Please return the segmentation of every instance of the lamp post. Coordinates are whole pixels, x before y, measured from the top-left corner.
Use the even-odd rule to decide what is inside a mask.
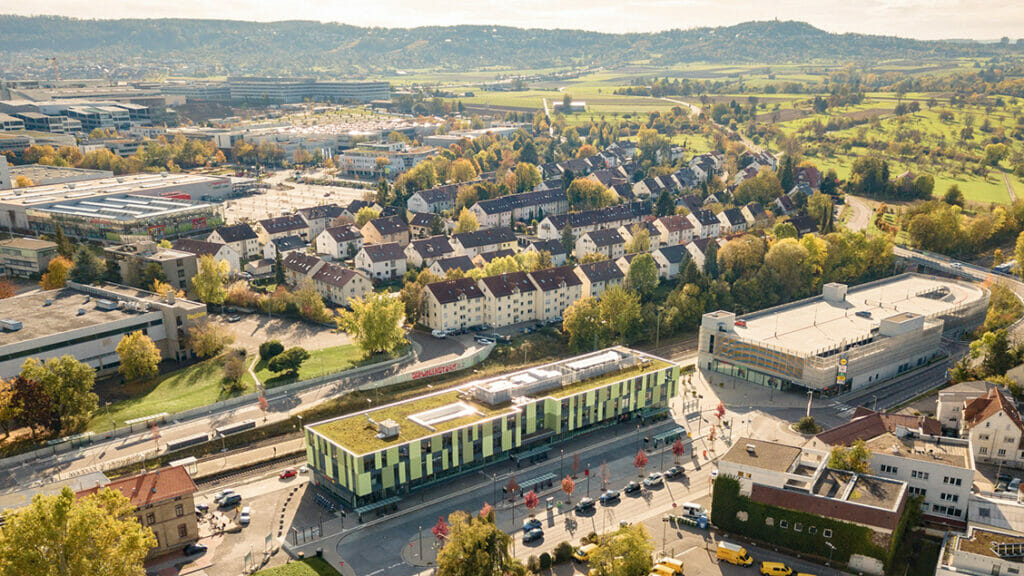
[[[873,401],[873,406],[872,410],[875,411],[877,411],[877,395],[872,395]]]
[[[559,479],[563,478],[563,473],[564,453],[564,449],[560,449],[560,468]]]
[[[591,478],[590,470],[591,468],[589,463],[587,463],[586,467],[587,489],[587,495],[589,498],[590,494],[590,476]]]
[[[830,542],[826,542],[826,544],[830,550],[829,559],[828,565],[831,567],[832,562],[833,554],[835,550],[835,546]]]
[[[114,421],[110,416],[109,409],[111,402],[106,400],[105,405],[106,414],[111,423],[112,431],[117,429],[116,428]]]

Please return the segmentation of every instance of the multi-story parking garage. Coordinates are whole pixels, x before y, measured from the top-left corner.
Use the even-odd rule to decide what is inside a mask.
[[[982,286],[957,280],[914,274],[904,274],[848,289],[847,285],[831,283],[824,286],[822,295],[739,317],[730,312],[720,311],[704,314],[700,329],[698,362],[700,371],[713,383],[739,380],[783,390],[798,388],[823,392],[830,395],[870,386],[926,364],[941,354],[941,338],[944,331],[974,327],[984,319],[990,292]]]

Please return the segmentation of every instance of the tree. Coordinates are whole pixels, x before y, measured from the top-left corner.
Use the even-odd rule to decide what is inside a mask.
[[[795,184],[795,169],[793,157],[789,155],[786,155],[781,164],[779,164],[777,176],[782,191],[787,192],[791,190]]]
[[[469,576],[525,574],[525,569],[510,553],[511,537],[497,527],[492,513],[486,516],[472,516],[460,511],[449,515],[450,526],[443,525],[447,533],[443,536],[445,530],[439,530],[434,534],[445,543],[437,555],[437,576]],[[442,525],[443,519],[434,528],[439,529]]]
[[[652,566],[652,557],[654,549],[647,531],[642,523],[622,526],[614,533],[600,537],[597,549],[591,552],[588,560],[589,572],[592,576],[643,576],[650,573]]]
[[[567,499],[571,504],[571,500],[575,487],[575,481],[568,475],[561,480],[561,487],[562,491],[566,494]]]
[[[447,537],[449,533],[449,527],[447,523],[443,517],[439,517],[437,522],[434,527],[431,528],[431,531],[439,541],[444,541]]]
[[[1024,231],[1022,231],[1017,238],[1015,247],[1014,256],[1017,262],[1017,274],[1024,280]]]
[[[561,234],[560,241],[567,255],[568,254],[572,254],[575,246],[575,237],[574,232],[571,226],[566,225]],[[1024,260],[1020,261],[1024,263]]]
[[[70,260],[74,254],[74,246],[65,234],[61,225],[56,223],[53,241],[57,244],[57,248],[58,254]]]
[[[578,452],[573,454],[572,464],[571,465],[572,473],[572,477],[575,479],[582,465],[580,457]]]
[[[651,247],[650,233],[645,225],[637,223],[631,228],[630,233],[631,239],[625,244],[625,252],[629,254],[649,252]]]
[[[826,234],[832,231],[832,216],[834,212],[832,199],[828,196],[820,192],[816,192],[808,199],[807,206],[807,211],[808,215],[815,219],[819,226],[819,230],[821,234]]]
[[[533,164],[526,162],[519,162],[516,167],[514,172],[516,183],[516,192],[526,192],[531,190],[541,182],[542,178],[540,172]]]
[[[82,284],[92,284],[99,281],[103,278],[105,271],[105,263],[90,250],[84,246],[79,246],[74,256],[73,267],[70,273],[70,277],[72,281]]]
[[[675,458],[675,463],[678,464],[679,458],[685,454],[686,450],[685,445],[681,439],[677,439],[672,445],[671,449]]]
[[[198,264],[198,272],[192,279],[192,285],[199,300],[205,303],[219,305],[224,302],[226,295],[226,284],[229,272],[228,262],[214,260],[213,256],[207,254],[200,257]]]
[[[563,311],[563,329],[569,336],[569,348],[575,351],[583,351],[603,347],[610,337],[609,328],[602,320],[600,304],[596,298],[589,297],[578,300]]]
[[[658,267],[651,255],[647,253],[641,253],[631,260],[626,280],[626,286],[631,290],[637,293],[643,301],[649,300],[654,294],[659,284]]]
[[[952,184],[943,196],[943,202],[948,203],[946,204],[962,207],[964,206],[965,199],[964,195],[957,184]]]
[[[162,266],[157,262],[149,262],[139,271],[137,280],[135,278],[135,285],[141,288],[147,288],[153,286],[158,282],[162,284],[168,282]],[[129,278],[129,283],[133,280]]]
[[[121,492],[107,488],[78,499],[70,488],[64,487],[58,495],[35,495],[30,505],[7,514],[4,528],[0,536],[0,576],[84,576],[101,574],[105,576],[144,576],[143,563],[150,549],[156,546],[157,542],[152,530],[142,525],[134,516],[135,506]]]
[[[22,411],[21,407],[17,404],[15,390],[12,381],[0,380],[0,425],[3,429],[5,434],[5,438],[9,436],[11,429],[11,423],[21,415]]]
[[[58,255],[51,259],[47,267],[47,272],[43,274],[39,284],[45,290],[51,290],[63,288],[68,280],[70,272],[73,266],[72,262],[66,258]]]
[[[597,209],[612,205],[618,202],[618,195],[613,191],[607,188],[599,182],[589,179],[584,178],[574,180],[567,190],[568,200],[574,209],[579,210]]]
[[[11,281],[7,280],[0,280],[0,300],[6,299],[15,296],[17,291],[15,285]]]
[[[830,453],[828,466],[833,469],[849,471],[862,474],[866,474],[870,472],[869,462],[871,454],[863,440],[857,439],[850,447],[837,446],[832,449]]]
[[[705,250],[704,273],[712,279],[717,279],[719,271],[718,252],[718,245],[716,239],[710,239],[707,243]]]
[[[135,331],[124,336],[116,348],[120,362],[118,372],[128,381],[134,381],[153,377],[158,374],[158,368],[161,358],[160,351],[149,337],[140,331]]]
[[[390,353],[406,342],[402,325],[404,317],[404,304],[401,299],[392,298],[389,294],[371,293],[362,298],[354,298],[349,301],[350,310],[342,312],[338,325],[352,335],[364,351],[371,354],[380,353]]]
[[[661,191],[657,199],[654,209],[654,215],[660,217],[668,216],[674,214],[675,210],[675,205],[667,188]]]
[[[454,232],[456,234],[476,231],[479,227],[479,223],[475,213],[467,208],[463,208],[460,213],[457,222]]]
[[[246,370],[242,354],[232,353],[227,356],[222,367],[223,380],[229,385],[229,389],[233,390],[237,389]]]
[[[643,476],[644,474],[645,468],[648,463],[648,458],[643,450],[639,450],[634,460],[634,467],[640,470],[640,475]]]
[[[641,313],[640,299],[638,295],[619,286],[614,286],[603,293],[600,302],[601,319],[604,324],[610,328],[613,335],[619,342],[625,343],[640,325]]]
[[[784,189],[778,177],[768,169],[764,169],[753,177],[742,181],[734,191],[734,201],[736,205],[744,205],[750,202],[758,202],[764,205],[770,204],[788,190]]]
[[[283,257],[281,251],[275,248],[274,272],[275,276],[275,282],[278,286],[282,286],[286,284],[286,272],[283,263]]]
[[[368,206],[364,206],[357,211],[355,218],[355,225],[360,228],[372,220],[378,219],[380,215],[380,211]]]
[[[777,240],[788,238],[792,238],[794,239],[798,237],[798,232],[795,226],[787,220],[787,221],[778,222],[773,228],[773,234]]]
[[[272,339],[261,343],[259,347],[259,353],[261,360],[268,363],[270,359],[284,351],[284,347],[279,340]]]
[[[271,359],[268,364],[268,368],[273,372],[277,373],[282,372],[288,372],[293,375],[297,374],[299,369],[304,361],[308,359],[310,355],[308,351],[301,347],[293,347],[285,350]]]
[[[70,355],[65,355],[58,358],[47,359],[45,363],[33,358],[26,359],[19,376],[25,384],[23,391],[33,387],[29,382],[39,383],[32,394],[41,396],[47,402],[45,410],[49,412],[49,421],[44,423],[44,427],[56,432],[61,431],[67,432],[77,430],[86,423],[98,404],[98,397],[93,391],[95,376],[95,370],[85,363],[80,362]],[[20,404],[24,409],[28,399],[19,392]],[[42,415],[42,411],[37,411],[36,415]]]
[[[602,490],[605,490],[607,488],[607,484],[610,479],[610,469],[606,461],[602,461],[598,469],[598,476],[601,480],[602,484]]]
[[[532,138],[527,138],[519,150],[519,161],[529,163],[535,165],[539,163],[539,158]]]
[[[15,179],[14,184],[14,188],[20,188],[31,187],[36,184],[28,177],[24,175],[18,175]]]
[[[188,330],[188,344],[196,353],[201,358],[209,358],[218,354],[227,346],[234,342],[234,334],[220,326],[207,322],[200,322]]]

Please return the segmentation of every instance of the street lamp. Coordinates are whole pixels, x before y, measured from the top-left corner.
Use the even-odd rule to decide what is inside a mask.
[[[828,565],[831,567],[832,562],[833,554],[836,548],[835,547],[831,542],[826,542],[826,544],[830,550],[829,559]]]
[[[873,401],[873,406],[872,410],[875,411],[877,411],[877,395],[872,395]]]
[[[563,473],[564,453],[564,449],[560,449],[560,470],[559,479],[563,478]]]

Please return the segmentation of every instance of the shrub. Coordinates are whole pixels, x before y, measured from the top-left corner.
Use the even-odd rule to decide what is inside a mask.
[[[284,351],[284,346],[279,340],[268,340],[260,345],[259,350],[260,358],[265,362],[267,362],[274,357]]]
[[[535,555],[530,555],[526,562],[526,568],[532,573],[538,573],[540,570],[540,565],[538,557]]]
[[[573,546],[567,541],[562,541],[555,547],[553,560],[555,564],[560,564],[568,561],[572,558],[573,550]]]
[[[552,563],[552,559],[550,555],[546,551],[539,556],[539,567],[541,571],[547,570],[551,567]]]
[[[819,432],[819,427],[816,423],[813,417],[805,416],[800,419],[796,425],[796,430],[804,434],[813,434]]]
[[[582,544],[593,543],[598,543],[599,537],[597,533],[593,531],[586,535],[585,540]]]

